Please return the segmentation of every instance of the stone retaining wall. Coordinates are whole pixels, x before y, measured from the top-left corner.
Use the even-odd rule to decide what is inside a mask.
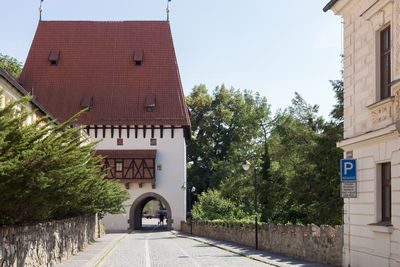
[[[319,227],[313,224],[305,226],[301,225],[283,225],[263,224],[259,226],[258,237],[258,245],[259,249],[289,256],[295,258],[303,260],[326,264],[341,265],[342,261],[342,242],[343,233],[342,226],[333,227],[325,225]],[[255,239],[254,224],[238,223],[217,223],[213,222],[201,223],[196,222],[192,226],[192,231],[193,235],[208,237],[231,242],[247,246],[254,247]],[[190,224],[182,221],[181,228],[182,232],[190,233]]]
[[[98,220],[96,215],[87,215],[83,216],[33,225],[14,227],[0,227],[0,267],[7,266],[20,267],[24,266],[28,267],[32,266],[53,266],[57,263],[67,259],[67,258],[76,253],[98,237]]]

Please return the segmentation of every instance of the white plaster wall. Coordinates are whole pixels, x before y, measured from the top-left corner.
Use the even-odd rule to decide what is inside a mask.
[[[360,16],[377,1],[371,0],[342,0],[339,2],[349,2],[340,12],[343,17],[344,63],[343,61],[344,73],[344,138],[349,138],[363,134],[369,131],[385,127],[393,122],[392,116],[380,122],[373,122],[371,112],[372,110],[366,107],[379,101],[379,77],[377,68],[379,61],[379,48],[377,45],[379,38],[379,32],[390,24],[392,33],[392,63],[397,62],[396,58],[398,54],[396,50],[400,43],[399,33],[400,27],[396,26],[399,17],[393,11],[394,5],[399,5],[399,1],[395,0],[395,4],[391,4],[390,0],[380,0],[380,2],[388,2],[389,4],[383,6],[381,10],[370,17],[368,14]],[[392,80],[400,78],[400,66],[392,65]]]
[[[357,159],[357,180],[358,197],[353,199],[345,199],[344,212],[344,249],[343,266],[348,266],[349,263],[352,267],[385,266],[400,266],[400,134],[392,134],[385,137],[385,138],[354,144],[352,148],[354,157]],[[392,182],[392,228],[381,226],[373,226],[369,225],[380,221],[380,196],[378,192],[380,191],[379,178],[377,174],[379,170],[379,164],[385,162],[391,162]]]
[[[150,126],[147,126],[146,134],[146,138],[143,138],[143,129],[138,129],[138,138],[135,138],[135,133],[134,126],[130,126],[130,138],[127,138],[127,129],[122,129],[121,139],[123,137],[123,146],[117,146],[117,139],[119,136],[118,126],[114,128],[114,137],[111,139],[111,129],[106,129],[106,136],[103,140],[103,129],[99,126],[97,138],[95,138],[95,133],[93,129],[90,130],[91,141],[96,141],[101,140],[95,149],[102,150],[106,150],[153,149],[157,150],[156,159],[156,186],[153,190],[150,183],[143,184],[141,189],[137,183],[130,183],[129,191],[131,198],[125,202],[126,208],[126,213],[121,215],[106,215],[103,222],[107,230],[111,231],[126,230],[130,227],[128,221],[130,208],[135,200],[143,194],[149,192],[153,192],[160,195],[165,198],[171,208],[173,222],[172,227],[175,229],[180,229],[180,222],[186,220],[186,191],[181,188],[186,182],[186,142],[184,137],[182,128],[174,128],[174,138],[171,138],[171,129],[164,129],[163,139],[160,136],[160,129],[154,129],[154,136],[157,140],[157,146],[150,146],[151,132]],[[161,171],[157,171],[157,165],[161,165]]]
[[[344,63],[344,135],[345,141],[341,142],[344,151],[353,151],[353,155],[357,160],[357,183],[358,197],[354,199],[345,199],[344,212],[344,249],[343,266],[361,267],[376,266],[400,266],[400,136],[396,132],[393,126],[395,119],[393,100],[386,100],[387,104],[370,105],[379,102],[379,42],[379,32],[390,24],[392,41],[391,45],[392,67],[392,80],[400,79],[400,0],[339,0],[333,9],[338,14],[343,17]],[[379,164],[384,162],[391,162],[392,180],[392,221],[393,227],[377,226],[368,225],[381,221],[380,204]],[[378,120],[374,120],[373,113],[377,114]],[[384,106],[389,107],[389,112],[385,111]]]

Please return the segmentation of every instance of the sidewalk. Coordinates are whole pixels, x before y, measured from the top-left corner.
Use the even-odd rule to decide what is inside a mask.
[[[75,255],[70,257],[70,258],[63,262],[55,265],[57,267],[92,267],[99,263],[102,259],[105,256],[124,238],[129,234],[127,233],[109,233],[104,236],[98,239],[92,244],[87,247]]]
[[[292,258],[277,254],[271,253],[266,251],[256,250],[252,248],[224,241],[215,240],[210,238],[195,236],[178,231],[170,231],[178,237],[188,238],[196,241],[214,246],[237,254],[251,258],[258,261],[266,263],[270,265],[281,267],[323,267],[334,266],[309,262],[298,260]]]

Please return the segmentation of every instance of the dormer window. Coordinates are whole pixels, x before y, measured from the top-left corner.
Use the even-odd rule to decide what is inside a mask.
[[[134,65],[137,66],[141,66],[143,61],[144,53],[144,51],[142,50],[138,50],[140,51],[135,51],[134,54]]]
[[[156,97],[155,95],[153,96],[147,96],[145,100],[145,104],[146,112],[153,112],[155,108],[156,104]]]
[[[49,57],[48,59],[50,63],[50,65],[54,66],[58,65],[58,64],[60,57],[60,51],[58,50],[54,50],[50,51]]]
[[[92,96],[88,97],[90,96],[86,96],[82,97],[82,98],[80,102],[80,107],[83,109],[88,108],[88,111],[90,111],[90,110],[94,105],[94,97]]]

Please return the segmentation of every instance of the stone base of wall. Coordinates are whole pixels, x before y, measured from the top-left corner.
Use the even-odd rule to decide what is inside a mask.
[[[324,225],[320,227],[312,224],[307,226],[299,225],[283,225],[263,224],[259,226],[258,237],[258,245],[259,249],[276,253],[303,260],[325,264],[341,265],[342,261],[343,230],[341,225],[334,228],[330,226]],[[255,237],[254,224],[230,223],[218,223],[209,222],[205,223],[193,223],[192,230],[193,235],[208,237],[231,242],[251,247],[255,246]],[[181,221],[181,231],[190,233],[191,228],[190,224]]]
[[[0,266],[11,266],[15,267],[30,266],[53,266],[57,263],[67,259],[85,247],[99,236],[99,223],[96,215],[86,215],[78,217],[26,226],[14,227],[0,227]]]

